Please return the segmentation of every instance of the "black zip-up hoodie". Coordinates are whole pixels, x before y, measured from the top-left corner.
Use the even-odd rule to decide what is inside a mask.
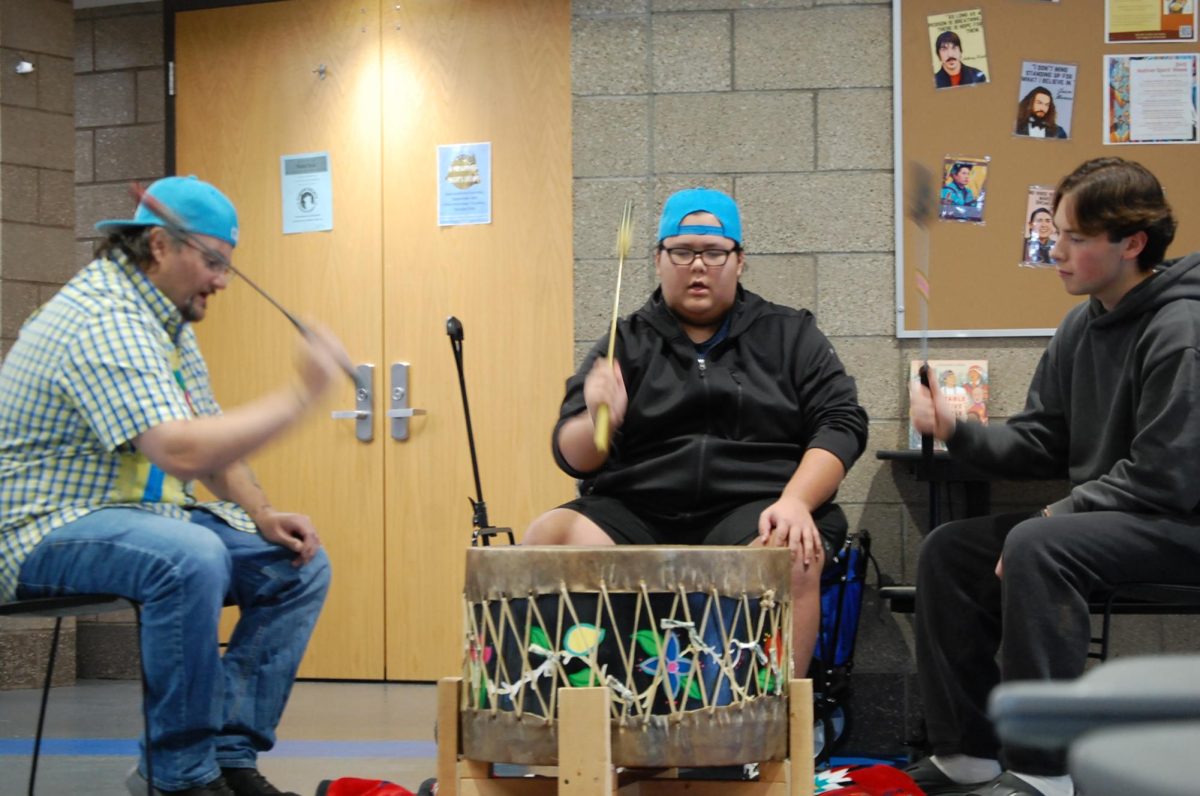
[[[1159,265],[1158,272],[1129,291],[1110,312],[1095,298],[1073,308],[1056,331],[1035,372],[1024,409],[1003,425],[984,427],[960,422],[948,444],[951,453],[1004,477],[1069,478],[1073,488],[1068,497],[1049,506],[1052,513],[1103,511],[1181,515],[1200,514],[1200,253]]]
[[[656,291],[643,307],[618,323],[616,355],[622,370],[629,401],[622,427],[615,433],[608,460],[596,473],[575,471],[563,458],[556,439],[563,423],[586,409],[582,387],[595,359],[607,352],[607,335],[594,346],[575,375],[569,379],[552,441],[555,460],[566,473],[584,480],[584,492],[618,497],[661,516],[677,516],[779,496],[808,447],[824,448],[837,456],[848,470],[865,449],[868,417],[857,401],[856,387],[810,312],[773,304],[739,286],[726,338],[701,356]]]

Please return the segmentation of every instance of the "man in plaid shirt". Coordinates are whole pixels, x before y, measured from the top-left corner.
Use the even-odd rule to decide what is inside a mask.
[[[74,593],[111,593],[142,603],[142,658],[148,684],[148,711],[155,793],[246,795],[280,793],[256,769],[257,752],[268,750],[328,587],[330,566],[310,518],[273,509],[243,459],[296,423],[337,377],[341,345],[329,332],[316,331],[301,345],[297,381],[223,414],[212,394],[192,324],[203,319],[208,301],[234,277],[228,262],[238,237],[236,210],[217,188],[194,178],[170,177],[154,183],[147,193],[178,216],[188,234],[173,234],[142,201],[133,218],[97,224],[108,236],[92,261],[28,320],[0,369],[0,600]],[[218,648],[218,618],[226,600],[239,606],[242,614],[223,658]],[[126,780],[131,793],[147,794],[145,758]],[[198,504],[192,493],[192,481],[199,480],[220,500]]]

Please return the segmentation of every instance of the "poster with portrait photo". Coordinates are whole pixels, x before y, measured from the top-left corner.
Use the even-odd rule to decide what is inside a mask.
[[[1022,61],[1020,87],[1018,92],[1014,134],[1023,137],[1050,140],[1065,140],[1070,138],[1071,125],[1077,73],[1077,64]]]
[[[939,89],[983,84],[987,82],[988,65],[983,22],[983,13],[981,8],[927,16],[928,31],[932,57],[932,65],[935,87]]]
[[[1053,186],[1032,185],[1028,187],[1020,266],[1025,267],[1049,268],[1055,264],[1050,253],[1058,237],[1059,232],[1053,221],[1052,207],[1055,190]]]
[[[982,223],[984,218],[986,185],[990,158],[981,157],[946,156],[943,163],[942,180],[939,192],[939,218],[945,220]]]

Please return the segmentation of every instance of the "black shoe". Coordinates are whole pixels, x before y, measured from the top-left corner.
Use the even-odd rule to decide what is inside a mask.
[[[977,787],[987,784],[986,782],[964,783],[958,783],[946,775],[931,759],[927,757],[908,766],[904,771],[928,796],[963,796]]]
[[[255,768],[221,768],[222,774],[233,796],[300,796],[293,792],[281,791],[272,784]]]
[[[219,776],[213,780],[203,785],[181,790],[168,791],[155,787],[152,796],[236,796],[235,792],[231,790],[223,777]],[[126,787],[132,796],[150,796],[148,784],[135,765],[126,778]]]
[[[1003,772],[991,781],[969,791],[967,796],[1043,796],[1040,790],[1010,772]]]

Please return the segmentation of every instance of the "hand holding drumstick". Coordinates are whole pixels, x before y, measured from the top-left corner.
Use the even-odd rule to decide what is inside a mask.
[[[614,361],[620,293],[624,261],[632,244],[632,201],[627,200],[624,205],[617,238],[618,274],[614,297],[607,353],[604,364],[598,360],[587,380],[587,384],[592,384],[597,373],[597,367],[607,367],[613,379],[592,389],[599,401],[594,410],[592,400],[588,400],[589,412],[593,418],[595,448],[602,454],[607,454],[611,437],[613,420],[619,426],[624,413],[626,397],[623,381]],[[617,389],[618,384],[621,402],[620,417],[614,417]],[[585,397],[588,388],[585,384]]]

